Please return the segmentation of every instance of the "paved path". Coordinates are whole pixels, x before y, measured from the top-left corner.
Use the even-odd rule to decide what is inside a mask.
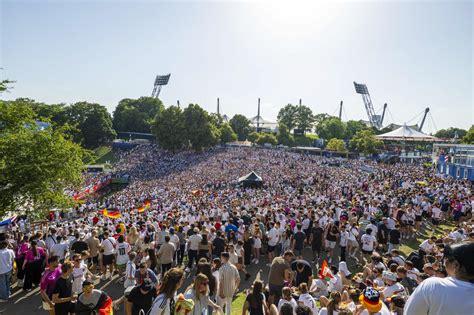
[[[34,288],[31,292],[26,292],[14,285],[13,292],[8,302],[0,304],[0,315],[7,315],[40,314],[48,314],[48,312],[43,310],[41,299],[39,292],[39,288]],[[263,255],[260,260],[258,265],[252,264],[247,268],[252,277],[246,281],[243,274],[241,272],[241,281],[240,290],[248,289],[258,275],[265,283],[268,278],[269,267],[265,265],[268,263],[267,255]],[[103,290],[106,292],[115,300],[121,297],[123,293],[123,286],[118,283],[116,274],[111,280],[102,281],[97,279],[96,288]],[[190,284],[193,277],[192,270],[191,273],[187,275],[187,278],[182,288],[185,288]],[[304,252],[304,258],[311,262],[311,251],[308,247]],[[123,305],[119,311],[114,311],[114,315],[121,315],[125,314]],[[352,259],[348,263],[350,268],[354,265],[351,265]],[[337,265],[338,261],[333,261],[333,264]],[[322,260],[321,258],[319,262],[321,264]],[[313,269],[316,273],[316,268]]]

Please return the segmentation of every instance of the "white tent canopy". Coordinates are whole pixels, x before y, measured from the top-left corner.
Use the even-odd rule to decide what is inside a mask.
[[[423,133],[406,125],[404,125],[397,129],[384,134],[378,135],[375,137],[381,140],[410,141],[436,141],[438,138]]]

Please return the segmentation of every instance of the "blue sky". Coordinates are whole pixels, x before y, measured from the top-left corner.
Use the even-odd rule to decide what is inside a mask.
[[[340,100],[345,101],[343,119],[367,119],[361,96],[355,93],[352,82],[367,83],[377,112],[385,101],[390,108],[385,122],[418,123],[422,117],[413,118],[430,106],[433,120],[429,119],[425,131],[455,126],[468,128],[474,121],[473,84],[473,2],[441,1],[318,2],[314,1],[187,2],[129,1],[2,1],[0,5],[1,36],[0,77],[17,81],[13,90],[3,98],[27,97],[49,103],[87,101],[102,103],[111,113],[120,99],[151,95],[155,74],[172,73],[169,85],[164,87],[160,95],[165,105],[196,103],[211,111],[216,110],[216,98],[220,97],[223,111],[228,115],[241,113],[249,117],[256,115],[257,97],[262,98],[262,117],[274,121],[280,107],[288,103],[297,103],[299,98],[316,113],[336,114]]]

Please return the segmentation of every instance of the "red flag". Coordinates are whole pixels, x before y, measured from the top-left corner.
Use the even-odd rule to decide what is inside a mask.
[[[319,273],[320,278],[323,279],[328,280],[332,278],[334,278],[333,277],[330,270],[328,266],[328,264],[326,260],[324,260],[322,264],[321,269]]]

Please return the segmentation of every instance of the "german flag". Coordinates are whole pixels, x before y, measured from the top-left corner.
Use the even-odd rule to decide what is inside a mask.
[[[151,201],[149,200],[145,200],[143,204],[145,209],[146,209],[150,208],[151,204]]]
[[[104,216],[109,218],[116,219],[121,217],[121,213],[118,210],[108,211],[107,208],[105,208],[101,211]]]
[[[139,213],[141,213],[145,211],[145,207],[141,206],[143,207],[140,207],[136,209],[138,212]]]

